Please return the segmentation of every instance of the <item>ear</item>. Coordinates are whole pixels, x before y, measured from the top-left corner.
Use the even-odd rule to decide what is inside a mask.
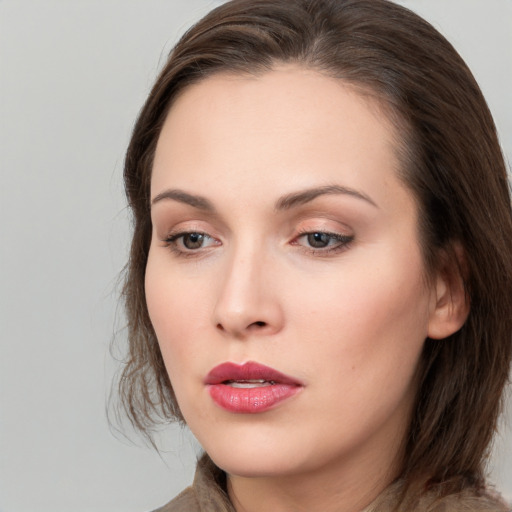
[[[454,244],[451,251],[443,251],[440,257],[440,263],[433,284],[428,330],[428,337],[435,339],[443,339],[457,332],[465,322],[468,316],[470,308],[469,298],[466,293],[464,282],[467,267],[462,247],[458,244]]]

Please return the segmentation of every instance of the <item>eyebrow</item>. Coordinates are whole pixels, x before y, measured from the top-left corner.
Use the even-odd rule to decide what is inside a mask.
[[[157,203],[164,200],[173,200],[207,212],[215,212],[215,208],[209,200],[202,196],[190,194],[178,189],[169,189],[159,194],[152,199],[151,204],[152,206]]]
[[[378,208],[377,204],[368,196],[361,192],[351,188],[338,185],[328,185],[305,190],[289,194],[281,198],[276,202],[275,209],[278,210],[287,210],[310,202],[320,196],[325,195],[348,195],[364,201],[377,208]]]
[[[275,204],[275,210],[280,211],[287,210],[310,202],[322,195],[347,195],[364,201],[377,208],[377,204],[367,195],[351,188],[338,185],[328,185],[300,191],[286,195],[277,200]],[[212,202],[202,196],[188,193],[178,189],[168,189],[159,194],[152,199],[151,206],[164,200],[173,200],[193,207],[204,211],[214,213],[216,210]]]

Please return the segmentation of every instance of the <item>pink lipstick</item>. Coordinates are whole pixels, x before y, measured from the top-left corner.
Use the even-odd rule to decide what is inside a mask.
[[[206,377],[204,382],[207,386],[210,395],[215,403],[227,411],[237,413],[259,413],[269,410],[284,400],[293,396],[303,388],[302,383],[295,379],[273,369],[255,362],[250,362],[240,365],[229,362],[214,367]]]

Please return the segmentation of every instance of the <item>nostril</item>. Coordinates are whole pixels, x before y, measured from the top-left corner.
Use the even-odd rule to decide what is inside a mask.
[[[258,321],[251,323],[245,328],[249,331],[262,329],[268,325],[267,322],[261,321]],[[216,324],[216,329],[223,332],[229,332],[230,330],[231,329],[226,329],[226,327],[221,323]],[[233,332],[237,331],[238,333],[237,329],[232,329]],[[243,331],[240,331],[240,335],[241,333]]]

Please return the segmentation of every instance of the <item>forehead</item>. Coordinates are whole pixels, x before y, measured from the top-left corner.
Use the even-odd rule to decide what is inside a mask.
[[[384,179],[397,174],[396,131],[376,99],[341,81],[315,71],[288,64],[258,76],[218,74],[186,88],[175,101],[164,124],[157,146],[152,177],[152,196],[172,181],[173,187],[199,187],[213,190],[222,179],[239,190],[256,178],[281,189],[293,184],[297,187],[317,186],[319,180],[327,184],[340,180],[347,186],[361,185],[370,186],[376,172]]]

